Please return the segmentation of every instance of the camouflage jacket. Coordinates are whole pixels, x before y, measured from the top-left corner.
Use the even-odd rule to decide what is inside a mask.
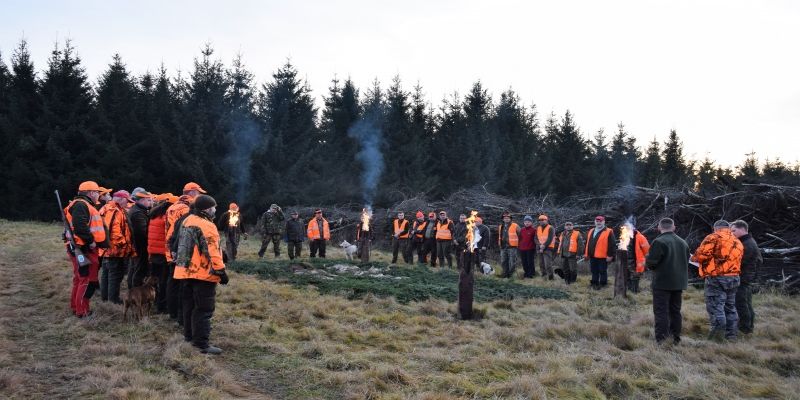
[[[281,234],[283,231],[285,223],[285,217],[282,211],[267,211],[262,215],[259,223],[261,230],[261,234]]]
[[[188,227],[181,227],[179,232],[178,243],[178,249],[176,253],[176,265],[181,266],[189,266],[192,259],[194,250],[196,247],[199,253],[209,259],[211,259],[207,242],[203,232],[199,227],[193,226]]]

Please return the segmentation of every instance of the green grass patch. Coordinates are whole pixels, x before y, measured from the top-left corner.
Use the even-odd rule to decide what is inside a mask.
[[[239,261],[230,263],[228,267],[233,271],[256,275],[262,278],[291,284],[297,287],[313,286],[317,288],[321,294],[334,294],[343,296],[349,299],[359,299],[369,294],[381,297],[393,297],[400,303],[425,300],[433,298],[456,301],[458,293],[458,282],[459,276],[456,271],[444,269],[432,269],[424,265],[404,266],[389,265],[381,262],[373,262],[361,265],[353,265],[343,260],[321,259],[310,259],[301,263],[285,261]],[[562,290],[525,285],[489,276],[477,275],[474,290],[475,301],[486,302],[497,300],[505,300],[535,298],[560,299],[568,298],[568,294]],[[357,266],[365,275],[357,275],[358,270],[340,273],[334,269],[334,265]],[[380,277],[367,273],[371,269],[384,276]]]

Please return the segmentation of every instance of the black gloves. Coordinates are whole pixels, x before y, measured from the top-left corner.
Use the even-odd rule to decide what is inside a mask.
[[[78,270],[79,276],[84,277],[88,277],[89,275],[89,265],[84,265],[86,266],[79,266]]]
[[[229,278],[227,274],[225,269],[217,270],[213,270],[212,268],[212,274],[216,275],[221,278],[220,279],[220,284],[225,285],[227,285],[229,281]]]

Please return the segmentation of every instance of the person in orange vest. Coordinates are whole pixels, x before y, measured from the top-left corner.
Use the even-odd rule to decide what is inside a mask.
[[[536,233],[536,229],[533,225],[533,219],[530,215],[526,215],[523,219],[523,226],[520,231],[518,248],[521,261],[523,268],[523,279],[530,279],[535,277],[535,264],[536,244],[535,239]]]
[[[549,223],[549,218],[545,215],[538,216],[538,225],[536,228],[536,234],[534,239],[536,244],[536,256],[535,260],[542,277],[546,276],[550,280],[554,280],[553,271],[553,260],[556,247],[555,234],[555,230]]]
[[[502,214],[502,223],[498,228],[498,244],[500,248],[500,253],[501,265],[503,270],[502,277],[507,278],[512,278],[516,267],[516,262],[519,242],[520,228],[516,223],[512,222],[511,214],[507,211]]]
[[[628,265],[624,267],[628,268],[628,288],[634,293],[639,293],[640,289],[640,280],[645,270],[645,260],[650,248],[650,244],[644,235],[634,228],[632,238],[629,242],[627,250],[629,255],[628,260]]]
[[[744,246],[741,242],[731,231],[729,223],[723,219],[714,223],[714,232],[706,236],[692,257],[692,260],[698,263],[699,276],[705,279],[705,290],[706,308],[709,316],[711,329],[709,335],[709,339],[719,341],[724,339],[735,340],[738,333],[738,315],[735,302],[736,293],[740,282],[741,263],[744,255]]]
[[[583,254],[585,241],[579,230],[574,229],[574,224],[571,222],[566,222],[564,228],[559,237],[558,244],[559,242],[557,253],[561,261],[555,272],[561,276],[568,285],[577,281],[577,256]]]
[[[155,204],[148,213],[149,222],[147,240],[148,240],[147,251],[149,259],[151,275],[158,278],[157,294],[155,304],[156,312],[160,314],[167,314],[167,286],[169,269],[166,257],[167,250],[166,241],[166,212],[179,198],[169,193],[164,193],[154,197]]]
[[[584,255],[589,261],[592,277],[590,283],[592,289],[599,290],[603,287],[607,286],[608,280],[608,264],[615,258],[616,238],[612,229],[606,227],[606,221],[604,216],[600,215],[595,218],[595,227],[591,229],[587,232],[586,247]]]
[[[330,240],[330,230],[328,221],[323,216],[323,211],[320,209],[316,209],[314,218],[310,220],[307,226],[307,236],[309,240],[310,254],[310,258],[316,258],[318,252],[320,258],[326,258],[326,241]]]
[[[454,237],[454,224],[447,216],[446,211],[442,210],[439,213],[439,218],[436,222],[436,252],[439,262],[439,267],[444,267],[445,260],[446,260],[448,268],[452,269],[452,248]]]
[[[130,195],[127,191],[121,190],[114,193],[112,199],[104,207],[103,221],[108,230],[109,247],[103,251],[100,285],[101,297],[102,301],[110,301],[115,304],[122,304],[120,297],[120,285],[125,276],[129,260],[136,255],[134,248],[131,228],[126,209]]]
[[[79,184],[77,196],[65,207],[64,212],[70,231],[66,231],[64,235],[71,235],[74,241],[89,262],[88,266],[80,266],[74,254],[67,252],[73,264],[73,282],[70,304],[73,314],[80,318],[91,315],[90,300],[94,292],[99,286],[98,278],[99,262],[98,248],[108,248],[106,228],[101,216],[96,207],[100,194],[101,188],[96,182],[86,181]]]
[[[221,215],[217,222],[218,231],[225,232],[225,247],[228,260],[235,261],[237,257],[241,237],[247,238],[247,234],[243,222],[242,216],[239,207],[236,203],[230,203],[228,211],[227,211]]]
[[[182,290],[183,334],[186,341],[190,342],[204,354],[221,354],[222,350],[215,346],[210,345],[209,340],[211,329],[211,321],[215,308],[216,287],[218,283],[226,285],[228,280],[220,246],[220,236],[214,221],[216,202],[211,196],[201,195],[195,199],[193,210],[182,222],[178,232],[178,249],[175,256],[176,267],[174,271],[175,277],[182,281]]]
[[[102,217],[105,213],[105,208],[113,199],[111,195],[112,189],[105,188],[101,187],[100,196],[98,200],[98,204],[96,206],[100,212]],[[100,255],[102,259],[102,252],[101,250]]]
[[[413,222],[411,230],[412,242],[411,248],[412,254],[411,253],[412,258],[415,249],[418,256],[418,264],[426,264],[427,262],[424,246],[425,245],[424,234],[428,223],[422,211],[417,211],[415,216],[416,220]]]
[[[177,248],[177,237],[173,238],[173,234],[178,221],[182,218],[188,215],[195,199],[201,194],[207,193],[200,185],[194,182],[190,182],[184,185],[182,193],[177,202],[168,208],[166,212],[165,228],[167,232],[165,236],[168,247],[165,255],[168,263],[167,297],[167,307],[171,318],[176,321],[179,325],[183,325],[183,319],[180,290],[180,280],[175,278],[174,269],[175,269],[174,252]]]
[[[402,252],[403,259],[406,264],[410,264],[414,261],[408,244],[411,225],[408,220],[405,219],[405,215],[402,211],[397,213],[397,217],[392,221],[392,264],[397,263],[398,257],[398,253]]]

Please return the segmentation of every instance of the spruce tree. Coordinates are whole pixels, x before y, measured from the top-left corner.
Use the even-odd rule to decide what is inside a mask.
[[[647,187],[654,188],[660,185],[662,178],[661,151],[659,143],[654,136],[646,151],[640,178],[640,184]]]
[[[684,158],[682,141],[678,138],[677,131],[671,130],[667,141],[664,145],[664,151],[662,165],[663,179],[665,184],[672,186],[680,186],[690,183],[689,178],[691,169]]]
[[[360,192],[359,181],[351,176],[355,170],[361,170],[354,167],[359,145],[357,141],[348,135],[348,130],[361,116],[360,94],[351,79],[347,78],[342,85],[335,77],[324,100],[325,106],[321,114],[318,144],[321,157],[319,162],[324,166],[318,188],[320,193],[325,195],[328,202],[341,203],[357,200],[356,194]]]
[[[535,104],[531,107],[530,111],[523,106],[519,97],[513,90],[509,89],[501,95],[490,122],[492,129],[496,132],[498,139],[498,146],[501,155],[496,162],[498,176],[495,182],[490,183],[489,188],[494,192],[516,196],[523,196],[533,193],[538,193],[546,190],[540,179],[541,166],[539,162],[537,147],[539,143],[538,123]],[[529,180],[534,185],[529,185]]]
[[[393,203],[403,199],[404,195],[409,192],[412,178],[407,161],[418,151],[416,143],[409,143],[411,132],[411,115],[410,94],[402,89],[400,77],[396,76],[386,94],[386,113],[383,125],[383,144],[382,149],[384,156],[384,172],[382,176],[382,192],[381,201],[388,203]]]
[[[739,171],[737,179],[738,183],[757,183],[761,177],[761,172],[758,164],[758,160],[754,152],[746,154],[746,158],[743,163],[739,168]]]

